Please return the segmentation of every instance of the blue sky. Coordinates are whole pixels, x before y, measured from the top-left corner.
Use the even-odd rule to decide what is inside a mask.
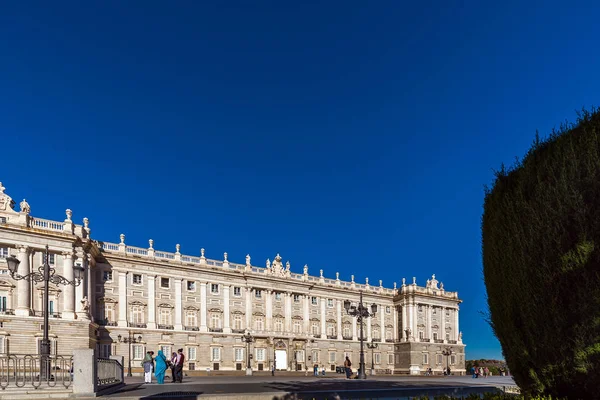
[[[306,263],[314,275],[322,268],[332,278],[338,270],[344,279],[383,281],[385,286],[415,276],[421,285],[433,273],[462,298],[461,327],[469,358],[501,358],[500,346],[479,312],[487,309],[481,270],[480,227],[484,185],[492,182],[492,170],[525,153],[538,128],[543,136],[583,106],[598,105],[600,58],[597,48],[599,4],[592,2],[480,2],[354,2],[192,2],[62,2],[5,3],[0,18],[0,133],[2,153],[0,179],[17,202],[26,196],[35,216],[62,220],[65,208],[72,208],[76,221],[89,217],[93,238],[116,242],[123,232],[129,245],[146,246],[151,237],[157,248],[172,251],[179,242],[184,254],[197,254],[203,246],[208,257],[220,258],[226,250],[231,261],[242,262],[248,252],[259,266],[279,252],[299,272]]]

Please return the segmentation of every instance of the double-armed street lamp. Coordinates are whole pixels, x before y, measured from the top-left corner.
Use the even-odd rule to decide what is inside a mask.
[[[371,317],[375,315],[377,311],[377,305],[373,303],[370,308],[362,304],[363,294],[360,290],[359,304],[356,306],[351,305],[350,300],[344,300],[344,307],[348,315],[352,316],[357,318],[357,321],[360,325],[360,335],[359,339],[360,343],[360,358],[358,378],[361,379],[366,379],[365,367],[364,358],[364,345],[363,322],[365,318]]]
[[[373,338],[370,343],[367,343],[367,346],[370,350],[371,348],[371,357],[372,361],[371,366],[371,375],[375,375],[374,360],[374,349],[378,348],[378,342],[377,344]]]
[[[243,342],[247,343],[247,362],[246,375],[252,375],[253,373],[251,365],[251,360],[252,356],[250,352],[250,344],[254,341],[254,337],[251,334],[249,330],[246,330],[244,334],[243,334],[241,338]]]
[[[453,353],[452,349],[449,347],[448,347],[442,351],[442,355],[447,357],[447,367],[445,372],[447,372],[449,368],[449,358]]]
[[[127,376],[130,377],[132,376],[131,368],[131,350],[132,344],[136,343],[140,343],[142,340],[142,336],[140,335],[136,338],[134,333],[133,335],[131,331],[128,332],[128,337],[123,338],[120,334],[117,337],[119,343],[124,343],[128,344],[128,371]]]
[[[43,337],[40,343],[40,379],[51,380],[50,363],[49,317],[49,284],[50,282],[56,285],[64,285],[79,286],[83,279],[84,268],[80,266],[73,266],[74,275],[74,279],[71,281],[62,276],[56,274],[55,269],[49,266],[49,248],[46,244],[43,265],[39,267],[37,271],[30,272],[25,275],[19,275],[18,270],[20,260],[13,256],[6,258],[7,264],[11,277],[16,280],[26,280],[30,282],[44,282],[43,303]]]

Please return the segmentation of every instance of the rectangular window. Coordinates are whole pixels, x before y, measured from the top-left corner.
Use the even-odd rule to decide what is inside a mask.
[[[113,278],[112,271],[103,271],[103,281],[112,281]]]
[[[311,333],[314,335],[318,335],[319,333],[319,324],[315,322],[313,322],[311,326]]]
[[[299,321],[294,321],[293,328],[293,332],[296,333],[301,333],[301,322]]]
[[[196,360],[196,347],[188,347],[187,350],[188,356],[188,360],[192,361],[195,360]]]
[[[235,360],[233,361],[239,362],[244,361],[244,349],[242,348],[235,348],[234,351],[234,356]]]
[[[329,352],[329,363],[331,364],[335,364],[336,360],[336,352]]]
[[[6,312],[7,308],[7,297],[6,293],[0,293],[0,311],[2,312]]]
[[[446,333],[446,339],[447,341],[450,340],[450,334],[448,333]]]
[[[211,284],[211,293],[214,294],[219,294],[219,285],[217,284]]]
[[[447,317],[448,316],[450,315],[450,310],[448,309],[447,308],[445,313]]]
[[[133,284],[142,284],[142,275],[138,274],[133,274],[132,281]]]
[[[313,351],[312,354],[312,362],[317,363],[319,362],[319,351]]]
[[[455,355],[451,355],[450,357],[450,361],[451,365],[457,364],[456,363],[456,357]]]
[[[437,363],[438,365],[442,364],[443,358],[444,357],[440,354],[438,354],[437,357]]]
[[[256,351],[256,360],[259,362],[264,362],[265,360],[265,349],[263,348],[257,348]]]
[[[295,358],[297,363],[304,363],[304,350],[297,350],[295,353]]]
[[[423,308],[422,305],[418,305],[418,312],[423,312]]]
[[[48,257],[48,262],[50,265],[54,265],[55,263],[55,255],[53,254],[49,254]]]
[[[212,361],[220,361],[221,359],[221,348],[219,347],[214,347],[212,348],[211,349]]]
[[[424,333],[423,331],[419,331],[419,339],[424,339]]]
[[[296,294],[295,295],[294,293],[293,298],[294,303],[299,303],[300,301],[300,295]]]
[[[238,314],[237,313],[234,317],[233,321],[234,323],[234,329],[241,330],[242,328],[242,316]]]
[[[144,357],[144,346],[142,345],[134,344],[133,346],[132,344],[133,359],[136,360],[142,360]]]
[[[167,359],[170,359],[172,353],[171,350],[171,346],[169,345],[161,345],[160,348]]]
[[[394,363],[394,355],[392,354],[388,354],[388,363],[389,365],[393,365]]]
[[[187,290],[190,291],[195,291],[196,289],[196,282],[194,281],[187,281]]]
[[[258,331],[263,331],[264,329],[264,322],[262,318],[263,317],[257,317],[255,320],[255,329]]]
[[[161,288],[165,288],[168,289],[170,285],[170,281],[169,278],[163,278],[165,277],[161,278]]]
[[[277,292],[275,294],[275,299],[276,301],[280,301],[281,299],[281,293]]]
[[[262,298],[262,290],[258,289],[255,289],[255,298],[260,299]]]
[[[316,305],[318,304],[318,300],[317,297],[313,297],[315,296],[311,297],[311,303],[312,305]]]
[[[391,313],[391,309],[390,306],[386,306],[385,309],[386,314],[390,314]]]
[[[241,297],[241,288],[239,287],[234,287],[233,295],[237,297]]]
[[[333,299],[327,299],[327,304],[329,308],[332,308],[334,306],[334,302]]]
[[[374,353],[374,358],[375,364],[381,364],[381,354],[379,353]]]
[[[421,362],[425,365],[427,365],[429,363],[428,360],[428,355],[429,354],[425,353],[423,355],[423,362]]]
[[[0,247],[0,259],[3,259],[9,257],[9,249],[6,247]]]
[[[54,312],[54,301],[49,301],[48,306],[49,306],[48,311],[49,311],[49,315],[52,315]]]

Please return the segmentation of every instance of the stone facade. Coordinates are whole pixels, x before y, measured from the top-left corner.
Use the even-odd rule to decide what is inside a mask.
[[[117,244],[93,240],[87,217],[80,226],[73,222],[71,209],[63,222],[33,218],[29,204],[24,199],[18,212],[14,210],[15,204],[0,183],[0,353],[26,354],[38,351],[42,330],[42,284],[13,280],[7,269],[5,258],[12,254],[20,259],[19,272],[23,276],[43,264],[44,247],[48,245],[51,253],[50,262],[56,273],[72,279],[75,265],[84,268],[84,278],[79,286],[50,286],[50,334],[53,345],[52,351],[58,354],[71,354],[74,349],[97,348],[100,356],[123,355],[128,360],[128,351],[132,352],[132,365],[138,368],[145,351],[162,349],[167,353],[183,348],[187,357],[185,370],[245,370],[249,348],[252,368],[265,371],[274,363],[278,370],[304,370],[316,363],[331,371],[342,364],[345,356],[350,355],[355,370],[358,366],[360,325],[344,309],[345,299],[357,304],[361,291],[364,303],[378,305],[376,316],[364,320],[365,340],[379,343],[373,352],[365,348],[365,360],[368,369],[373,355],[376,369],[380,372],[419,374],[429,367],[439,374],[448,363],[453,372],[464,374],[464,346],[459,329],[459,300],[456,292],[447,292],[434,276],[423,286],[403,281],[401,287],[385,288],[381,281],[374,285],[343,281],[324,277],[321,269],[318,276],[309,275],[306,264],[301,274],[292,272],[291,265],[278,254],[263,267],[253,265],[249,254],[242,265],[228,260],[227,252],[221,260],[208,259],[203,248],[198,256],[183,255],[178,244],[174,252],[157,251],[151,239],[148,248],[128,246],[122,233]],[[141,342],[130,346],[119,339],[130,336],[141,337]],[[249,347],[240,337],[249,329],[255,340]],[[441,352],[449,348],[453,354],[447,358]]]

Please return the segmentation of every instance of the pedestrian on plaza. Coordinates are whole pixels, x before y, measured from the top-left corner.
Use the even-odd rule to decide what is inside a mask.
[[[322,376],[325,376],[325,369],[324,365],[321,365],[321,368]]]
[[[446,371],[448,376],[452,375],[451,374],[451,372],[450,367],[447,367]]]
[[[172,381],[171,383],[175,383],[176,377],[177,354],[176,352],[173,352],[169,361],[169,367],[171,371]]]
[[[273,377],[275,374],[275,363],[272,363],[271,366],[271,373]]]
[[[476,370],[475,366],[472,366],[471,370],[472,378],[477,378]]]
[[[144,383],[151,383],[152,373],[154,369],[154,365],[151,351],[148,351],[145,356],[144,361],[143,359],[142,364],[144,371]]]
[[[159,350],[156,358],[155,359],[155,369],[154,373],[158,384],[164,384],[165,373],[167,368],[167,360],[165,356],[164,355],[162,350]]]
[[[314,376],[318,376],[318,364],[315,363],[313,367],[313,370]]]
[[[489,368],[486,366],[484,369],[484,378],[487,378],[489,375]]]
[[[176,378],[176,382],[181,383],[182,383],[183,373],[184,372],[182,372],[185,359],[185,357],[183,353],[183,349],[178,349],[178,351],[176,361],[176,369],[175,374]]]
[[[345,372],[346,376],[346,379],[350,379],[352,372],[351,366],[352,364],[349,358],[349,356],[346,356],[344,363]]]

